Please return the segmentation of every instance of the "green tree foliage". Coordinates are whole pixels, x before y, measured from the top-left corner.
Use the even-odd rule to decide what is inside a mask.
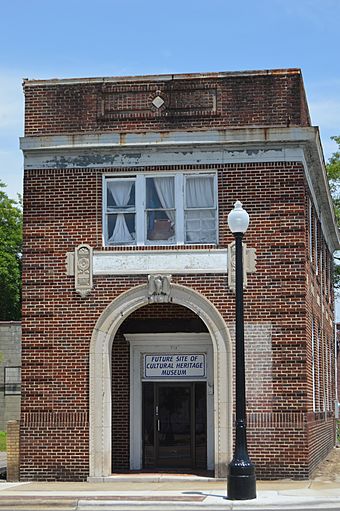
[[[21,262],[22,240],[22,210],[20,196],[18,202],[9,198],[4,190],[6,185],[0,180],[0,320],[19,320],[21,317]]]
[[[334,204],[336,217],[337,219],[338,225],[340,225],[340,136],[331,137],[338,145],[338,149],[331,157],[326,167],[332,196]]]
[[[334,207],[338,228],[340,225],[340,136],[334,136],[330,138],[338,144],[338,150],[334,152],[326,166]],[[334,286],[336,291],[339,296],[340,292],[340,258],[337,254],[334,258],[335,262],[334,267]]]

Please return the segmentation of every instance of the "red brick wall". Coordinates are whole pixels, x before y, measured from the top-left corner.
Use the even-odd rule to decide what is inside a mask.
[[[246,354],[248,394],[249,448],[259,477],[307,477],[332,446],[333,394],[325,399],[318,389],[332,383],[326,355],[332,344],[332,291],[327,270],[316,271],[316,255],[309,259],[308,194],[302,164],[294,162],[268,163],[147,167],[151,172],[170,171],[213,170],[218,171],[219,209],[219,248],[225,248],[233,240],[227,225],[227,216],[236,198],[243,202],[252,219],[244,241],[257,252],[257,272],[249,276],[245,298]],[[106,173],[143,172],[146,168],[70,169],[25,171],[24,198],[23,316],[21,452],[21,479],[85,479],[88,474],[88,431],[89,347],[93,329],[100,314],[121,293],[147,281],[147,276],[94,276],[94,290],[84,300],[74,291],[74,278],[65,274],[65,255],[82,242],[102,251],[102,176]],[[51,83],[25,82],[25,132],[27,136],[110,132],[120,131],[123,144],[125,132],[132,131],[256,127],[310,126],[310,122],[301,75],[298,70],[225,74],[206,77],[176,76],[172,80],[151,78]],[[170,322],[175,317],[193,331],[205,330],[197,317],[183,308],[154,305],[137,311],[121,325],[114,342],[113,357],[113,468],[119,471],[128,467],[129,435],[129,347],[122,336],[129,328],[149,328],[150,321],[161,317]],[[228,290],[226,275],[173,275],[173,282],[190,287],[203,294],[218,310],[233,333],[234,313],[234,295]],[[327,269],[331,258],[319,228],[312,224],[313,247],[317,236]],[[322,333],[313,357],[318,369],[312,377],[312,322],[315,334],[319,327]],[[166,108],[152,107],[152,101],[158,94],[164,99]],[[317,383],[318,410],[313,411],[313,388]],[[334,354],[327,357],[334,368]],[[123,250],[145,250],[139,246]],[[201,248],[195,244],[182,249]],[[147,247],[156,251],[162,247]],[[107,247],[108,251],[120,249]]]
[[[20,480],[46,480],[81,481],[86,480],[89,472],[88,447],[89,443],[88,428],[88,416],[87,412],[79,413],[72,410],[68,412],[49,411],[42,408],[40,412],[37,405],[37,411],[31,412],[23,412],[21,417],[20,438]]]
[[[23,336],[23,414],[30,412],[35,413],[33,425],[22,428],[22,478],[29,478],[32,456],[44,466],[47,461],[28,438],[43,435],[44,426],[39,417],[41,412],[73,414],[81,412],[87,417],[79,426],[87,432],[88,396],[88,367],[89,345],[93,328],[99,315],[110,302],[122,292],[133,286],[147,282],[145,276],[118,277],[114,276],[94,277],[94,290],[88,298],[82,299],[75,293],[73,277],[65,276],[65,254],[81,242],[89,243],[93,248],[101,249],[101,180],[102,170],[60,170],[48,171],[39,169],[25,173],[25,216]],[[245,297],[245,322],[251,324],[272,323],[272,379],[273,395],[271,403],[256,408],[256,399],[249,404],[249,413],[272,410],[276,414],[306,412],[310,397],[305,364],[308,338],[306,334],[307,317],[305,300],[307,289],[304,273],[307,262],[307,240],[305,214],[305,184],[301,165],[293,163],[222,165],[216,167],[219,173],[220,247],[226,247],[232,240],[226,224],[226,217],[236,196],[243,201],[250,214],[251,222],[245,241],[257,250],[257,272],[250,276]],[[233,325],[234,316],[234,295],[228,290],[225,275],[173,275],[174,282],[189,286],[204,294],[218,309],[228,324]],[[67,452],[64,461],[64,475],[56,469],[51,477],[62,478],[72,469],[73,458],[68,445],[66,429],[59,425],[55,431],[59,438],[54,447],[49,446],[52,458]],[[127,399],[128,391],[126,387],[127,347],[122,344],[121,349],[125,357],[113,379]],[[125,431],[121,438],[123,447],[119,448],[116,440],[117,465],[124,466],[122,452],[129,442]],[[84,461],[76,476],[82,478],[88,463]],[[294,448],[285,451],[287,468]],[[34,478],[43,473],[43,468],[34,468]],[[250,444],[256,462],[258,447]],[[254,366],[255,378],[262,378]],[[74,449],[82,449],[76,439]],[[267,429],[263,421],[261,428],[263,434]]]
[[[310,209],[311,202],[307,190],[306,197],[306,243],[307,247],[306,270],[306,280],[307,284],[306,303],[307,314],[306,319],[306,335],[307,341],[306,366],[308,386],[307,431],[310,474],[315,470],[318,464],[324,459],[335,443],[334,405],[335,397],[335,365],[333,316],[334,300],[334,293],[331,275],[332,261],[332,255],[329,251],[322,235],[320,222],[314,206]],[[313,357],[312,340],[314,336],[314,376],[313,373]]]
[[[319,463],[325,459],[327,455],[334,446],[335,444],[335,424],[334,415],[329,414],[329,416],[321,415],[314,415],[309,422],[308,427],[309,460],[309,469],[311,474],[316,469]]]
[[[129,401],[130,397],[130,345],[125,339],[121,331],[122,330],[118,330],[113,343],[112,350],[112,442],[112,469],[114,472],[124,469],[129,469],[130,449],[129,438],[130,422],[130,405]]]
[[[309,467],[306,461],[308,458],[308,444],[306,441],[306,427],[294,424],[289,424],[283,427],[276,427],[270,426],[266,428],[248,429],[248,438],[249,450],[252,461],[255,461],[257,477],[263,479],[276,479],[280,478],[305,479],[309,478]]]
[[[178,75],[172,80],[162,80],[161,75],[158,81],[146,77],[140,81],[99,82],[83,81],[77,84],[61,83],[57,84],[26,82],[24,87],[25,97],[25,135],[62,134],[114,130],[129,131],[150,129],[154,130],[216,128],[255,126],[305,126],[310,125],[308,110],[300,70],[265,71],[261,73],[230,73],[223,76],[211,75],[206,78]],[[158,95],[165,99],[166,108],[158,110],[152,106],[152,101]]]

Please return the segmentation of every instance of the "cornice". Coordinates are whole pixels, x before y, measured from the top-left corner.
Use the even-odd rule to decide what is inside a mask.
[[[307,180],[316,210],[321,222],[327,242],[331,251],[340,249],[340,239],[329,189],[319,132],[317,127],[249,127],[245,128],[212,130],[143,132],[125,133],[120,132],[37,136],[22,137],[19,144],[23,151],[25,160],[25,169],[90,168],[119,168],[164,165],[180,165],[271,162],[280,161],[299,161],[303,163]]]

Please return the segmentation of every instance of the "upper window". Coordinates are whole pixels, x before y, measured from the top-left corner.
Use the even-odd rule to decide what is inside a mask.
[[[105,241],[106,245],[129,244],[147,245],[164,244],[201,244],[217,242],[217,203],[216,174],[192,174],[156,175],[142,174],[131,177],[106,177],[104,183],[104,192],[105,200],[104,209]]]
[[[175,195],[175,183],[174,176],[168,176],[166,177],[146,177],[145,181],[146,187],[146,206],[145,210],[146,214],[145,218],[146,224],[146,242],[164,241],[173,244],[176,240],[176,218]]]
[[[108,243],[129,243],[134,242],[135,238],[136,226],[135,187],[135,179],[116,179],[114,180],[107,180],[107,205],[106,209],[107,213],[107,227]]]

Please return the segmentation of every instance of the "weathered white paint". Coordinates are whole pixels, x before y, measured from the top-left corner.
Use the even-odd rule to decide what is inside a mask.
[[[256,163],[286,161],[303,161],[302,151],[297,148],[274,148],[259,146],[252,149],[238,149],[228,150],[227,146],[221,146],[214,148],[205,145],[199,148],[197,143],[194,147],[184,146],[172,149],[160,146],[154,148],[148,147],[134,148],[130,146],[116,147],[111,149],[107,148],[89,147],[84,146],[75,150],[68,148],[51,148],[37,151],[29,150],[24,150],[24,166],[26,170],[39,168],[43,169],[66,168],[107,168],[160,166],[185,165],[219,164],[236,163]]]
[[[227,257],[228,251],[224,249],[190,250],[179,250],[135,251],[99,252],[94,251],[93,264],[94,275],[104,275],[108,274],[121,275],[148,274],[167,273],[185,274],[214,273],[227,273]]]
[[[129,133],[122,133],[118,132],[62,135],[28,136],[20,138],[20,146],[23,151],[44,151],[73,149],[71,150],[88,149],[120,148],[137,147],[178,147],[191,145],[193,147],[200,145],[221,145],[229,146],[234,145],[236,151],[238,145],[247,145],[246,151],[250,154],[258,151],[257,147],[250,144],[268,143],[267,148],[271,148],[270,144],[275,143],[278,150],[282,150],[281,143],[292,143],[291,147],[297,147],[297,143],[302,142],[315,141],[316,135],[316,127],[294,127],[286,128],[272,127],[268,128],[254,127],[253,128],[190,130],[182,131],[178,130],[164,131],[166,132],[149,131]]]
[[[177,250],[165,249],[155,251],[146,249],[142,251],[95,251],[93,259],[93,275],[119,275],[146,274],[150,275],[163,274],[192,274],[211,273],[224,274],[228,272],[228,249],[204,249],[186,250],[178,248]],[[248,273],[254,273],[256,270],[256,251],[252,248],[246,248],[244,262],[245,278]],[[74,256],[74,252],[66,253],[66,271],[68,276],[73,276],[75,271]]]
[[[132,312],[148,303],[148,287],[142,285],[131,289],[117,297],[103,312],[96,323],[92,336],[90,350],[90,393],[89,397],[90,413],[90,479],[97,481],[111,475],[111,437],[112,433],[111,418],[111,354],[114,337],[117,330],[122,323]],[[202,319],[208,328],[213,346],[214,388],[214,464],[216,477],[226,477],[227,465],[232,455],[232,357],[231,340],[228,328],[219,312],[204,296],[190,288],[175,284],[171,286],[172,301],[190,309]]]
[[[306,177],[328,246],[331,251],[340,249],[340,237],[337,227],[328,185],[318,127],[288,127],[286,128],[247,128],[212,130],[153,132],[129,133],[81,134],[34,137],[23,137],[20,142],[24,155],[24,165],[26,170],[40,168],[91,168],[160,166],[212,164],[216,165],[228,163],[257,163],[283,161],[303,162]]]

